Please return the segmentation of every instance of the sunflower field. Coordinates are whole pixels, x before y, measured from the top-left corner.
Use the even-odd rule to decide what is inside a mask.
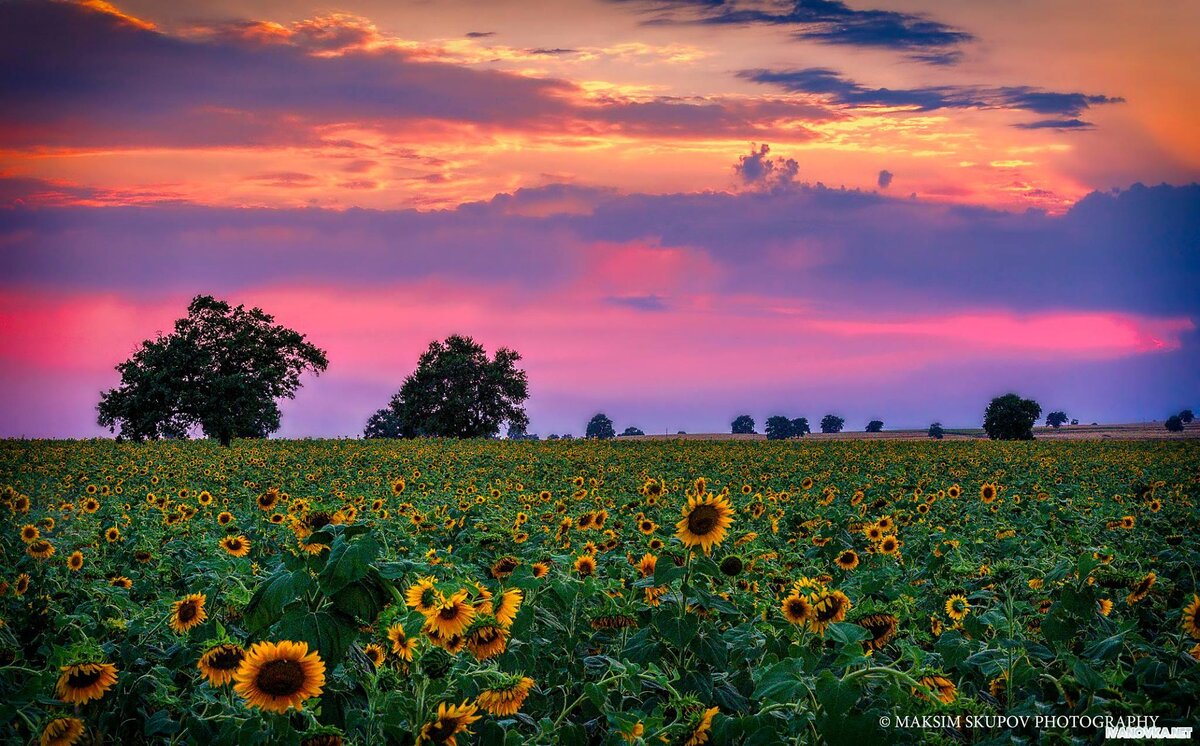
[[[1090,744],[1097,733],[1064,727],[1036,733],[984,728],[888,729],[888,718],[913,715],[1154,715],[1163,723],[1192,725],[1200,698],[1200,509],[1200,446],[1186,442],[647,442],[311,441],[118,443],[110,441],[4,441],[0,449],[0,740],[5,743],[410,744],[857,744],[899,741],[1009,743],[1013,737]]]

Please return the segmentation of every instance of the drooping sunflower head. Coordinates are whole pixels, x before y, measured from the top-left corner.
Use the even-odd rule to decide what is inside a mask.
[[[372,664],[374,668],[379,668],[384,662],[386,658],[386,652],[382,646],[376,643],[372,643],[365,646],[363,650],[364,655]]]
[[[867,630],[872,635],[870,639],[863,641],[863,645],[866,650],[875,651],[882,649],[892,638],[896,632],[898,624],[898,618],[890,614],[881,613],[869,615],[858,620],[857,624]]]
[[[102,662],[84,662],[61,667],[62,672],[56,684],[56,693],[62,701],[73,704],[85,704],[90,701],[101,699],[116,681],[118,670],[114,665]]]
[[[444,702],[439,705],[435,719],[423,725],[418,740],[418,744],[429,743],[450,746],[457,746],[456,736],[460,733],[469,732],[469,726],[481,718],[476,713],[478,707],[465,701],[459,705],[448,705]]]
[[[504,591],[495,599],[493,613],[499,623],[506,627],[511,626],[514,621],[524,599],[523,591],[517,588],[512,588]]]
[[[925,676],[918,680],[919,684],[933,692],[939,701],[945,704],[950,704],[954,702],[957,697],[957,689],[954,683],[942,676],[938,675],[932,676]],[[924,699],[925,695],[915,687],[912,692],[917,696]]]
[[[511,676],[497,686],[483,691],[476,699],[477,704],[492,715],[503,716],[515,715],[519,711],[529,692],[535,683],[531,678],[522,676]]]
[[[450,597],[443,600],[431,614],[427,615],[426,627],[434,630],[443,638],[461,636],[470,625],[476,615],[476,609],[468,602],[468,592],[465,588]]]
[[[1194,639],[1200,640],[1200,596],[1193,594],[1191,602],[1184,607],[1181,617],[1181,624],[1184,632]]]
[[[723,540],[728,529],[732,525],[734,512],[726,496],[709,494],[702,497],[692,495],[682,512],[682,518],[676,525],[678,538],[689,548],[699,547],[707,554]]]
[[[509,632],[496,621],[494,617],[484,617],[475,621],[464,636],[466,647],[477,660],[487,660],[503,653],[507,646]]]
[[[71,746],[79,741],[83,735],[85,728],[83,723],[78,717],[56,717],[48,722],[43,728],[38,742],[40,746]]]
[[[808,618],[808,626],[814,633],[823,635],[831,624],[843,621],[852,605],[849,599],[843,592],[836,590],[818,594],[812,603],[812,610]]]
[[[291,708],[302,709],[305,700],[321,695],[325,682],[325,665],[317,652],[309,652],[306,642],[257,642],[246,654],[245,659],[235,674],[235,692],[246,701],[246,706],[272,712],[282,713]]]
[[[182,599],[173,603],[170,621],[171,628],[178,634],[183,634],[207,620],[207,613],[205,609],[206,598],[205,594],[191,594]]]
[[[1156,573],[1150,572],[1132,588],[1126,599],[1128,604],[1135,604],[1145,599],[1156,582],[1157,578]]]
[[[31,542],[27,545],[27,553],[36,559],[43,560],[47,559],[55,553],[55,548],[50,542],[44,539],[38,539]]]
[[[692,718],[689,724],[687,739],[683,742],[685,746],[699,746],[709,741],[714,716],[719,712],[719,707],[713,707],[697,712]]]
[[[852,549],[848,549],[839,554],[835,562],[841,570],[849,571],[855,569],[859,564],[859,558],[856,552]]]
[[[720,571],[725,575],[731,577],[735,577],[741,574],[745,567],[745,562],[738,554],[732,554],[724,557],[719,566]]]
[[[209,648],[200,658],[197,663],[197,667],[211,686],[222,686],[233,681],[235,674],[245,657],[246,653],[242,646],[231,643],[221,643]]]

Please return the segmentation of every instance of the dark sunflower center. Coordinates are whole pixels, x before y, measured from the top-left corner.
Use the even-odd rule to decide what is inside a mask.
[[[188,601],[180,605],[177,616],[180,622],[185,622],[192,621],[197,615],[196,601]]]
[[[817,614],[817,620],[823,622],[830,621],[836,618],[840,612],[841,606],[840,602],[833,598],[830,598],[823,604],[818,607]]]
[[[260,669],[255,681],[258,688],[269,695],[276,697],[281,697],[293,695],[301,690],[306,682],[306,678],[303,667],[297,661],[285,660],[273,660],[263,665]]]
[[[788,609],[789,607],[789,613],[795,616],[802,616],[806,614],[807,610],[807,604],[798,599],[796,599],[789,602]]]
[[[68,674],[67,685],[74,689],[85,689],[95,684],[102,677],[102,670],[98,667],[89,667],[85,670],[75,669]]]
[[[230,539],[227,546],[231,550],[236,551],[241,549],[242,545],[241,541],[237,539]]]
[[[439,610],[439,617],[444,620],[450,621],[456,619],[458,616],[458,605],[453,605],[449,607]]]
[[[223,648],[211,657],[210,666],[217,670],[226,671],[236,669],[244,658],[244,654],[235,648]]]
[[[718,510],[711,505],[699,505],[692,510],[687,519],[687,527],[692,534],[699,536],[703,536],[712,532],[717,525],[720,514]]]

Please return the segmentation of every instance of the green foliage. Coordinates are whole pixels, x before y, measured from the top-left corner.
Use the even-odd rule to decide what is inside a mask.
[[[1032,427],[1041,414],[1041,406],[1033,400],[1023,399],[1016,394],[1010,393],[993,399],[989,404],[985,413],[983,428],[989,437],[994,440],[1033,440]]]
[[[515,367],[522,357],[516,352],[502,347],[489,359],[483,347],[469,337],[452,335],[443,342],[433,341],[419,359],[416,370],[406,378],[387,408],[372,415],[363,437],[405,437],[494,438],[506,423],[523,431],[529,421],[522,405],[528,397],[527,373]]]
[[[838,416],[831,414],[827,414],[822,419],[820,425],[822,433],[840,433],[844,425],[844,419]]]
[[[612,420],[602,413],[597,413],[588,422],[586,428],[585,437],[597,439],[609,439],[615,437],[615,433]]]
[[[646,434],[641,429],[635,426],[629,426],[620,434],[623,436],[643,436]]]
[[[233,307],[210,296],[196,296],[188,306],[188,316],[175,322],[173,333],[143,342],[130,359],[116,366],[121,375],[121,385],[102,394],[98,407],[98,423],[132,441],[160,438],[183,438],[195,427],[228,446],[233,438],[262,438],[279,428],[280,413],[275,400],[293,397],[300,384],[300,375],[307,370],[320,374],[329,364],[323,351],[306,341],[304,335],[275,323],[273,317],[256,308]]]
[[[744,414],[735,418],[731,424],[731,434],[755,434],[755,422],[753,418],[748,415]]]
[[[768,418],[766,422],[765,431],[768,440],[782,440],[790,438],[794,436],[792,422],[788,417],[776,415]]]

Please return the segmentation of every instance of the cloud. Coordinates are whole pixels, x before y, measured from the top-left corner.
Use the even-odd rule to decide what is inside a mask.
[[[836,104],[851,107],[891,107],[908,108],[923,112],[945,109],[1003,109],[1025,111],[1068,118],[1077,117],[1094,106],[1125,102],[1121,97],[1047,91],[1029,86],[992,87],[976,86],[933,86],[901,89],[871,88],[848,78],[828,68],[806,68],[802,69],[757,69],[740,71],[737,76],[758,83],[772,85],[789,92],[819,95]],[[1055,127],[1063,129],[1091,126],[1079,120],[1056,119],[1016,125],[1023,128]]]
[[[798,162],[790,158],[769,158],[770,146],[764,143],[760,147],[752,143],[750,153],[739,157],[739,161],[733,168],[743,184],[757,188],[769,190],[786,190],[794,184],[799,172]]]
[[[891,185],[894,177],[893,173],[885,169],[879,172],[877,182],[879,188],[886,189]]]
[[[483,32],[473,31],[465,34],[466,38],[476,39],[492,37],[496,35],[496,32],[491,31]]]
[[[950,64],[958,60],[959,54],[955,48],[974,39],[970,33],[917,14],[873,9],[854,9],[839,0],[794,0],[790,2],[758,3],[717,0],[613,0],[622,3],[638,4],[654,15],[646,22],[653,24],[690,24],[744,26],[762,25],[789,28],[796,39],[830,44],[895,50],[909,53],[913,59],[932,64]]]

